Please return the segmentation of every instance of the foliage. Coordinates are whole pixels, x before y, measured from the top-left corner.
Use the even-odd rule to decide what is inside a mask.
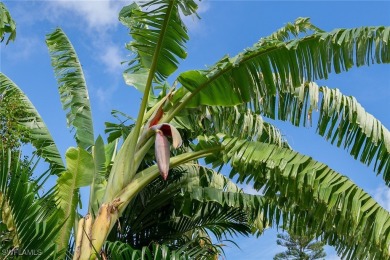
[[[43,158],[43,159],[50,164],[50,172],[57,175],[63,171],[64,167],[61,156],[55,143],[48,129],[34,106],[28,98],[19,87],[0,71],[0,92],[3,93],[3,100],[15,100],[19,100],[18,110],[23,111],[22,116],[18,117],[12,117],[13,127],[20,129],[27,133],[23,134],[24,136],[28,135],[28,142],[32,144],[36,149],[35,153]],[[11,110],[4,113],[13,113]]]
[[[63,108],[67,113],[67,118],[68,126],[73,126],[77,129],[75,137],[77,143],[81,148],[86,149],[94,144],[94,140],[92,118],[89,97],[80,63],[71,43],[69,41],[64,33],[61,29],[57,29],[45,39],[51,56],[52,65],[54,69],[58,84],[58,89]]]
[[[7,89],[1,94],[0,107],[0,135],[2,139],[1,143],[4,147],[5,150],[9,149],[16,150],[20,147],[22,142],[26,142],[30,139],[28,138],[29,132],[26,126],[18,124],[18,119],[28,117],[28,114],[25,112],[23,104],[19,95],[11,95],[13,96],[6,95]]]
[[[18,156],[21,152],[1,149],[0,155],[0,237],[1,253],[20,259],[24,257],[26,251],[30,253],[29,259],[45,259],[55,257],[56,248],[52,241],[57,236],[58,228],[58,213],[52,191],[44,192],[41,189],[45,182],[48,172],[43,173],[39,179],[35,180],[32,179],[32,174],[35,167],[33,162],[28,162],[20,160],[10,160]]]
[[[322,259],[326,256],[326,254],[323,248],[325,243],[322,241],[313,241],[313,237],[306,234],[297,235],[289,233],[287,234],[278,234],[277,237],[278,237],[277,244],[287,248],[286,252],[279,253],[274,256],[274,260],[293,259],[307,260]]]
[[[8,34],[8,38],[6,42],[7,45],[10,41],[14,41],[16,37],[16,24],[14,20],[12,18],[8,10],[5,6],[3,2],[0,2],[0,41],[3,42],[5,38],[5,35]]]
[[[282,224],[300,235],[310,230],[315,237],[322,236],[341,256],[349,259],[366,258],[387,259],[390,254],[390,213],[380,206],[364,191],[346,177],[309,157],[294,151],[276,127],[267,122],[267,118],[289,121],[297,126],[313,123],[314,114],[318,109],[317,133],[348,152],[367,166],[374,162],[376,174],[382,174],[385,184],[390,184],[390,134],[386,127],[364,110],[354,98],[342,95],[339,91],[315,84],[313,80],[324,79],[332,72],[340,73],[353,67],[390,62],[390,28],[382,26],[342,29],[326,32],[311,24],[309,18],[299,18],[235,56],[226,56],[207,69],[181,72],[171,85],[164,81],[178,69],[180,61],[186,58],[185,45],[189,37],[181,15],[196,15],[197,4],[193,1],[173,0],[153,0],[125,6],[119,14],[119,20],[129,29],[132,40],[126,47],[134,54],[124,75],[124,80],[144,94],[136,119],[114,110],[113,115],[122,118],[119,123],[106,123],[107,143],[100,136],[95,139],[88,91],[81,64],[69,39],[60,28],[45,36],[63,108],[67,113],[68,126],[73,127],[77,146],[66,151],[64,164],[53,139],[38,112],[16,84],[0,72],[0,89],[6,101],[17,100],[24,116],[11,115],[13,126],[7,130],[22,129],[24,134],[14,133],[34,145],[37,154],[50,164],[50,169],[39,178],[56,177],[55,187],[42,199],[36,199],[38,182],[12,180],[16,175],[7,176],[11,165],[3,155],[1,178],[4,206],[15,204],[12,209],[15,213],[32,210],[27,219],[12,215],[13,221],[19,225],[3,227],[8,233],[17,232],[19,239],[11,242],[44,248],[46,256],[62,258],[73,254],[73,259],[93,259],[98,257],[176,259],[194,257],[208,259],[222,254],[221,246],[210,241],[213,234],[219,241],[238,235],[261,234],[266,227]],[[88,213],[81,217],[76,209],[80,201],[80,187],[90,187]],[[262,195],[247,195],[230,180],[235,176],[238,183],[252,183],[255,189],[264,191]],[[16,205],[16,198],[9,194],[26,197],[26,204]],[[230,169],[229,179],[218,172],[226,166]],[[31,220],[37,227],[37,233],[30,232]],[[207,166],[200,165],[199,159],[204,159]]]

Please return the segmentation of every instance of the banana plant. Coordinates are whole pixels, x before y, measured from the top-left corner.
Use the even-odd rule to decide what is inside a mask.
[[[304,227],[313,221],[318,235],[322,235],[345,256],[358,257],[363,253],[375,256],[388,256],[389,226],[389,213],[374,202],[370,196],[346,178],[325,165],[292,150],[282,140],[275,144],[261,140],[263,126],[254,126],[259,115],[291,121],[295,125],[305,124],[305,118],[312,115],[321,99],[321,113],[317,131],[346,149],[352,148],[350,154],[368,165],[375,160],[376,169],[388,185],[389,161],[389,132],[378,120],[364,111],[356,101],[326,87],[318,87],[311,81],[325,78],[333,69],[337,74],[354,66],[368,65],[373,60],[378,63],[388,63],[389,27],[368,27],[356,29],[341,29],[328,33],[312,25],[308,19],[299,19],[258,42],[252,47],[234,57],[225,57],[209,69],[188,71],[180,74],[170,90],[153,106],[148,109],[147,105],[154,87],[162,84],[177,68],[178,61],[186,55],[183,46],[188,37],[178,11],[185,13],[194,12],[194,3],[190,1],[154,1],[140,6],[133,4],[122,9],[119,19],[129,28],[133,41],[127,46],[136,56],[124,76],[126,81],[143,92],[143,98],[135,126],[124,142],[112,167],[102,205],[94,222],[85,227],[81,240],[87,239],[91,242],[86,250],[80,242],[78,250],[92,254],[100,251],[109,232],[130,201],[149,183],[160,174],[165,179],[169,169],[202,157],[215,168],[228,164],[232,166],[231,177],[239,174],[239,181],[255,180],[255,188],[265,188],[266,202],[262,202],[264,223],[277,223],[281,220],[290,226]],[[196,120],[209,121],[205,131],[187,142],[193,143],[186,152],[177,154],[170,148],[167,137],[171,137],[173,150],[181,141],[174,125],[194,134],[198,125],[192,124]],[[244,126],[251,135],[237,137],[233,134],[235,125],[230,123],[226,130],[212,118],[210,111],[214,112],[215,117],[222,113],[230,118],[233,107],[237,113],[237,118],[246,118]],[[143,158],[154,145],[156,164],[139,170]],[[345,237],[353,234],[353,243],[346,242]],[[340,121],[335,120],[341,112],[342,116]],[[376,241],[371,247],[367,241]],[[243,107],[254,108],[246,112]],[[372,230],[368,238],[365,231]],[[267,140],[281,140],[274,137]],[[374,244],[381,244],[381,250]],[[297,37],[304,32],[305,37]],[[221,121],[232,119],[224,117]],[[329,207],[320,207],[321,203]]]
[[[55,252],[63,257],[73,232],[75,242],[73,259],[95,259],[124,249],[134,256],[146,255],[146,248],[141,252],[131,249],[118,237],[110,240],[121,224],[143,234],[148,229],[133,218],[143,201],[151,202],[149,210],[156,212],[155,198],[185,206],[169,211],[166,226],[173,230],[161,243],[185,239],[174,232],[189,232],[187,237],[194,238],[197,231],[202,233],[201,238],[206,239],[204,219],[221,220],[228,215],[232,215],[229,228],[213,230],[216,235],[251,232],[260,235],[265,227],[282,224],[302,233],[308,228],[335,248],[340,255],[348,259],[367,258],[387,259],[390,255],[390,215],[373,198],[347,178],[324,164],[293,150],[276,127],[266,122],[267,118],[289,121],[298,127],[317,120],[317,133],[346,151],[366,165],[374,164],[376,174],[381,175],[387,186],[390,182],[390,133],[373,115],[368,114],[354,98],[345,96],[336,89],[315,85],[314,80],[326,79],[330,72],[342,73],[353,67],[390,62],[390,27],[379,26],[342,29],[326,32],[311,24],[309,18],[300,18],[284,27],[233,57],[226,56],[207,69],[181,72],[171,85],[166,80],[178,69],[179,61],[186,58],[185,45],[189,38],[180,14],[196,15],[197,3],[191,0],[157,0],[123,7],[118,19],[129,29],[132,40],[126,47],[135,54],[124,74],[124,80],[144,94],[134,126],[126,127],[122,145],[115,141],[104,145],[102,138],[94,138],[91,109],[83,73],[75,51],[65,33],[60,28],[48,35],[46,40],[57,80],[62,104],[66,111],[69,125],[74,127],[77,147],[69,148],[64,164],[46,127],[33,106],[14,83],[4,75],[0,73],[0,91],[10,95],[14,92],[22,97],[32,117],[18,119],[19,125],[28,126],[30,142],[36,147],[36,153],[50,164],[50,174],[58,176],[55,195],[59,217],[58,231],[55,240]],[[237,177],[239,183],[252,181],[255,189],[264,191],[263,195],[255,196],[244,193],[214,170],[226,167],[230,168],[230,178]],[[89,212],[80,217],[76,210],[81,186],[90,186]],[[160,259],[170,254],[166,247],[159,247],[149,254]],[[166,187],[159,192],[146,196],[155,183],[166,183]],[[178,180],[180,187],[175,186],[174,173],[179,168],[185,173],[184,178]],[[199,165],[198,159],[203,159],[212,169]],[[189,245],[187,256],[193,254]],[[233,225],[241,220],[245,225]],[[318,120],[312,115],[319,111]],[[163,90],[156,96],[157,89]]]

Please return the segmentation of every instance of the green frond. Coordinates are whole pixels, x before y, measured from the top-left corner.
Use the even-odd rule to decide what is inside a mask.
[[[319,111],[319,116],[317,126],[317,132],[331,142],[348,150],[355,159],[359,159],[364,164],[369,165],[374,162],[374,168],[378,174],[383,173],[383,178],[386,184],[390,186],[390,132],[384,125],[372,115],[366,112],[364,108],[360,105],[354,97],[344,95],[337,89],[330,89],[326,87],[319,87],[314,83],[308,83],[295,89],[295,93],[279,93],[278,98],[279,104],[272,108],[272,104],[263,105],[273,111],[269,114],[277,114],[277,118],[281,120],[289,120],[295,125],[306,125],[309,121],[310,125],[316,116],[316,112]]]
[[[309,36],[292,40],[286,42],[274,40],[271,44],[258,43],[233,58],[225,57],[214,66],[206,70],[190,71],[182,73],[178,79],[184,87],[177,91],[175,100],[185,99],[179,106],[196,107],[203,105],[233,106],[240,104],[247,104],[256,112],[271,118],[290,119],[293,123],[298,125],[301,120],[305,123],[306,116],[310,117],[313,109],[309,110],[307,104],[310,100],[311,109],[316,106],[312,104],[319,101],[317,90],[311,88],[309,92],[301,91],[297,88],[306,82],[327,77],[333,71],[337,73],[350,69],[353,65],[360,66],[375,63],[390,63],[390,27],[378,27],[363,27],[355,29],[340,29],[327,33],[318,31]],[[383,173],[386,184],[390,183],[389,168],[389,140],[387,132],[377,120],[365,113],[357,103],[350,98],[336,101],[340,96],[334,92],[329,93],[322,88],[323,95],[322,110],[321,118],[318,128],[320,134],[325,135],[340,146],[344,143],[346,149],[351,148],[351,154],[368,165],[374,160],[378,174]],[[337,121],[336,113],[350,111],[347,121]],[[306,104],[299,100],[307,100]],[[332,128],[338,126],[342,127],[340,129]],[[327,105],[332,106],[327,111]],[[362,123],[367,117],[367,122]]]
[[[241,235],[247,236],[251,231],[246,213],[242,209],[226,206],[222,206],[216,203],[210,202],[198,204],[191,201],[191,205],[182,205],[186,210],[184,215],[173,218],[168,225],[168,230],[172,230],[170,235],[175,237],[175,232],[180,235],[186,232],[195,232],[199,230],[212,233],[219,241],[228,236],[231,237]]]
[[[269,225],[263,217],[263,212],[269,207],[276,207],[273,204],[261,195],[257,195],[247,194],[227,177],[206,167],[198,165],[185,164],[176,168],[180,170],[185,170],[187,178],[189,179],[188,183],[181,185],[182,192],[184,193],[184,200],[181,202],[185,215],[192,215],[193,206],[198,202],[203,203],[216,203],[223,207],[238,209],[246,214],[246,223],[252,227],[252,232],[260,234]]]
[[[144,2],[139,6],[135,3],[125,7],[121,11],[119,15],[119,19],[124,25],[130,29],[130,34],[133,40],[126,47],[136,55],[130,63],[130,67],[124,74],[126,81],[134,85],[133,82],[143,82],[145,86],[136,87],[139,89],[145,88],[146,82],[149,74],[155,75],[155,81],[163,81],[176,70],[180,59],[186,58],[185,43],[189,39],[186,28],[181,19],[180,15],[180,11],[185,15],[190,15],[196,12],[197,6],[194,0],[157,0],[153,1],[148,1]]]
[[[55,258],[56,245],[54,241],[58,231],[58,224],[57,220],[58,213],[51,195],[46,193],[44,197],[39,198],[38,194],[41,183],[31,180],[32,173],[29,165],[22,164],[19,160],[12,160],[19,157],[6,152],[3,150],[0,151],[0,214],[0,248],[9,252],[13,249],[17,248],[32,252],[34,251],[36,255],[31,255],[31,259],[42,259]]]
[[[265,98],[269,98],[284,90],[289,89],[292,81],[292,87],[297,87],[307,81],[327,78],[329,73],[333,71],[337,73],[348,70],[353,66],[361,66],[373,63],[386,63],[390,62],[389,44],[390,40],[389,27],[380,26],[378,27],[363,27],[352,29],[338,29],[331,32],[317,32],[309,36],[288,41],[289,42],[276,41],[272,44],[264,45],[261,41],[233,58],[225,57],[219,61],[212,67],[206,70],[194,70],[181,73],[178,79],[183,86],[192,94],[186,102],[187,107],[196,107],[200,105],[216,105],[231,106],[253,101],[255,108]],[[184,89],[180,95],[184,97]]]
[[[140,248],[144,245],[148,244],[152,241],[169,244],[171,249],[188,242],[187,236],[199,231],[213,233],[219,240],[226,236],[231,236],[241,234],[248,235],[251,231],[245,214],[240,208],[235,208],[228,205],[216,204],[213,199],[202,201],[195,201],[191,196],[187,195],[192,193],[192,188],[199,187],[211,187],[229,192],[241,192],[241,189],[228,179],[222,175],[204,167],[196,164],[185,164],[170,171],[168,180],[164,181],[157,179],[143,189],[137,196],[128,206],[121,217],[119,227],[127,227],[119,232],[119,239],[127,242],[136,248]],[[114,240],[113,236],[110,240]]]
[[[94,135],[91,108],[88,92],[82,68],[76,53],[71,43],[63,31],[58,28],[53,33],[46,35],[46,43],[51,57],[51,61],[58,84],[58,89],[63,108],[67,113],[67,120],[68,126],[73,126],[75,129],[75,136],[77,144],[84,149],[87,149],[94,144]]]
[[[325,87],[321,87],[322,99],[320,111],[320,119],[316,130],[322,135],[333,142],[337,142],[337,146],[343,146],[347,149],[350,149],[350,153],[355,159],[359,158],[361,162],[370,165],[374,160],[377,173],[383,173],[383,178],[388,186],[390,183],[390,132],[384,125],[372,115],[366,112],[362,106],[358,103],[354,97],[348,97],[343,95],[337,90],[332,90]]]
[[[118,241],[113,242],[107,241],[105,247],[106,255],[114,259],[125,259],[123,260],[132,259],[150,259],[173,260],[196,259],[210,259],[210,256],[214,256],[216,251],[218,247],[212,244],[206,239],[200,236],[196,236],[193,238],[193,242],[188,242],[185,244],[174,250],[171,250],[168,245],[162,244],[153,243],[150,247],[145,246],[140,249],[134,249],[129,245],[125,243]],[[192,244],[195,243],[203,243],[203,247],[193,247]]]
[[[16,37],[16,24],[14,20],[12,18],[9,12],[5,6],[3,2],[0,2],[0,18],[1,16],[0,23],[0,41],[3,42],[5,38],[5,35],[8,34],[8,38],[6,42],[7,45],[10,41],[14,41]]]
[[[288,23],[283,27],[279,29],[269,36],[265,37],[266,38],[261,38],[259,42],[263,44],[274,44],[274,41],[286,41],[291,40],[292,36],[297,37],[301,36],[301,34],[307,34],[309,30],[309,32],[320,33],[325,32],[314,25],[310,22],[310,18],[306,17],[299,17],[292,23]]]
[[[28,132],[27,138],[30,143],[35,147],[37,155],[41,157],[50,164],[50,170],[52,174],[59,175],[65,168],[57,147],[48,129],[36,109],[27,97],[16,84],[0,72],[0,93],[4,93],[4,99],[13,96],[18,96],[21,101],[23,109],[25,112],[25,116],[21,118],[15,118],[17,124],[23,127]]]
[[[237,136],[237,137],[274,144],[285,147],[289,147],[287,140],[282,135],[281,131],[273,125],[265,121],[261,115],[252,111],[244,106],[240,105],[240,106],[227,107],[217,106],[204,106],[197,108],[188,108],[181,112],[180,115],[176,116],[173,121],[179,127],[190,132],[190,136],[195,137],[202,134],[209,135],[214,135],[221,133],[231,137]]]
[[[242,234],[248,234],[250,231],[246,218],[245,212],[240,209],[231,207],[229,205],[215,204],[214,199],[194,201],[192,197],[184,194],[190,194],[192,190],[198,187],[208,187],[228,192],[241,192],[241,189],[223,175],[206,168],[197,164],[186,164],[175,168],[170,171],[168,180],[164,181],[157,179],[144,188],[129,205],[124,212],[120,220],[120,224],[121,230],[118,236],[120,240],[126,241],[134,247],[139,248],[150,243],[152,241],[156,241],[160,243],[167,243],[174,247],[187,242],[187,233],[191,234],[200,230],[206,230],[213,233],[220,238],[227,235]],[[112,236],[110,240],[115,240]],[[208,215],[207,219],[204,215]]]
[[[225,209],[227,215],[228,209],[233,209],[245,214],[240,217],[241,224],[246,223],[247,226],[252,226],[252,232],[261,234],[265,228],[269,226],[269,225],[263,217],[263,212],[265,212],[267,208],[273,206],[267,199],[260,195],[247,194],[242,191],[237,192],[225,191],[221,189],[209,187],[194,186],[188,189],[183,189],[186,203],[183,206],[184,213],[187,215],[193,214],[193,207],[199,202],[207,204],[218,204]],[[233,233],[238,232],[233,229]],[[247,231],[242,233],[246,234]]]
[[[180,185],[180,189],[183,191],[192,191],[193,188],[197,187],[210,188],[214,188],[226,192],[240,193],[241,189],[231,180],[222,174],[211,169],[201,165],[197,163],[187,163],[179,166],[174,169],[183,173],[183,177],[180,179],[184,181]]]
[[[369,255],[375,258],[385,258],[389,257],[390,227],[390,214],[378,204],[365,192],[346,177],[332,170],[325,165],[294,151],[273,145],[227,138],[223,141],[224,151],[224,162],[230,162],[232,166],[231,177],[238,175],[238,182],[253,181],[256,189],[264,188],[264,197],[268,200],[275,201],[282,212],[273,208],[264,212],[264,218],[275,221],[277,226],[282,219],[284,225],[298,229],[309,225],[316,231],[318,235],[323,234],[329,245],[335,246],[338,252],[349,259],[355,259]]]

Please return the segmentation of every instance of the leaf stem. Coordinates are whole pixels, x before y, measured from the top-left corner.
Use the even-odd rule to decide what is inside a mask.
[[[138,173],[130,183],[117,195],[114,201],[118,201],[123,202],[119,207],[120,211],[123,211],[131,199],[142,189],[159,175],[159,171],[157,165],[154,165]],[[194,152],[190,152],[178,155],[170,159],[170,168],[172,168],[189,161],[195,160],[206,156],[214,153],[223,149],[223,147],[219,146],[218,147],[214,147]]]
[[[97,252],[99,252],[105,240],[119,217],[124,211],[131,200],[147,185],[156,178],[159,176],[159,170],[156,164],[137,174],[114,198],[111,202],[102,204],[99,211],[105,213],[107,216],[99,222],[95,221],[91,230],[99,230],[99,233],[92,231],[93,246]],[[186,162],[201,158],[223,149],[222,145],[198,151],[181,154],[170,159],[170,167],[172,168]],[[108,212],[104,211],[105,208],[111,209]]]
[[[156,70],[161,49],[162,49],[162,44],[165,37],[165,34],[168,28],[168,22],[170,19],[175,1],[170,1],[164,21],[162,27],[159,39],[157,43],[153,57],[152,62],[147,80],[143,97],[142,99],[140,108],[135,127],[134,128],[132,138],[138,139],[143,122],[143,120],[147,106],[149,95]],[[135,146],[130,149],[130,154],[134,154]]]

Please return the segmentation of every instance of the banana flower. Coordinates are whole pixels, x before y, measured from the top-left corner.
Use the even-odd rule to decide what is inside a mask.
[[[166,123],[154,125],[150,128],[156,133],[155,146],[155,155],[160,174],[165,181],[168,176],[169,169],[170,151],[169,143],[167,137],[172,137],[172,145],[175,149],[179,147],[182,143],[182,139],[178,130],[173,126]]]

